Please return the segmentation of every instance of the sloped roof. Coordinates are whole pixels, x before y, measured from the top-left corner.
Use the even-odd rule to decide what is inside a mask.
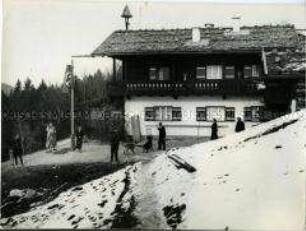
[[[306,68],[306,55],[305,51],[292,51],[288,49],[289,50],[281,51],[276,51],[278,50],[271,51],[266,53],[267,65],[269,74],[279,75],[279,74],[283,75],[300,74],[305,74]]]
[[[199,28],[201,36],[200,42],[192,42],[192,29],[146,30],[119,30],[112,33],[91,55],[114,56],[152,54],[190,53],[203,52],[217,52],[240,51],[259,51],[263,48],[294,48],[298,47],[301,50],[306,37],[296,31],[293,25],[283,25],[271,26],[267,26],[241,27],[241,33],[234,33],[232,28],[224,28],[220,27],[214,28]]]

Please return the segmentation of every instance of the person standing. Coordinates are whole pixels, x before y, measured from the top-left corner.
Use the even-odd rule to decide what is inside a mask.
[[[217,120],[215,119],[213,119],[213,123],[211,127],[211,140],[219,139],[218,138],[218,129]]]
[[[52,151],[53,153],[56,149],[57,140],[56,135],[56,130],[55,126],[51,123],[50,124],[50,130],[51,146]]]
[[[83,141],[84,134],[83,130],[81,126],[78,126],[77,132],[76,135],[76,149],[79,149],[80,153],[81,152]]]
[[[23,151],[22,145],[21,141],[22,142],[19,134],[18,134],[14,137],[13,144],[13,154],[15,162],[15,165],[18,166],[18,158],[22,166],[24,165],[23,158],[22,159]]]
[[[51,137],[52,139],[51,134],[51,123],[49,123],[48,125],[47,123],[46,132],[47,133],[46,140],[46,146],[47,152],[50,151],[51,145]]]
[[[239,117],[238,116],[236,125],[235,130],[237,133],[242,131],[245,130],[245,124],[241,119],[241,117]]]
[[[114,158],[115,160],[115,161],[119,162],[118,157],[118,151],[120,143],[120,139],[118,130],[116,129],[115,128],[112,132],[111,137],[111,161],[112,163]]]
[[[159,134],[158,145],[158,149],[161,150],[166,150],[166,130],[164,126],[163,126],[161,122],[160,121],[158,128]]]

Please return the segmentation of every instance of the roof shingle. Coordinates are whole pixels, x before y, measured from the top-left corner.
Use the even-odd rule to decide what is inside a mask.
[[[200,28],[201,40],[196,43],[192,42],[192,29],[180,29],[158,30],[119,30],[114,32],[92,53],[93,55],[112,56],[151,54],[156,54],[161,53],[165,54],[193,52],[217,52],[240,51],[259,51],[265,48],[285,48],[304,49],[305,37],[297,32],[293,25],[283,25],[271,26],[267,26],[241,27],[241,32],[237,34],[233,32],[232,28],[217,27],[215,28]]]

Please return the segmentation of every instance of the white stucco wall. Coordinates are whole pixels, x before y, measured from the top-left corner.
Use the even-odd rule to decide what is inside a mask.
[[[146,135],[150,134],[154,135],[158,135],[157,126],[160,121],[145,121],[145,107],[166,106],[181,107],[182,111],[182,121],[162,121],[166,128],[167,134],[169,136],[210,136],[211,131],[210,127],[212,122],[208,121],[196,121],[196,107],[216,106],[235,107],[235,116],[243,118],[244,107],[255,106],[263,106],[262,100],[260,98],[252,97],[229,97],[223,100],[221,96],[216,96],[212,97],[208,96],[201,96],[179,97],[177,100],[172,97],[147,97],[133,97],[130,99],[126,99],[125,104],[125,113],[127,117],[135,115],[138,115],[140,119],[140,125],[141,135]],[[226,122],[222,121],[218,122],[219,130],[219,136],[221,136],[234,132],[235,126],[235,122]],[[258,124],[253,122],[245,122],[246,128]]]

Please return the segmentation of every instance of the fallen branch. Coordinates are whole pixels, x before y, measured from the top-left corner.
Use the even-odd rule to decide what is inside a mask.
[[[196,168],[191,165],[184,160],[178,156],[174,154],[168,156],[169,159],[175,162],[175,166],[178,168],[182,168],[186,170],[187,172],[191,173],[196,171]]]

